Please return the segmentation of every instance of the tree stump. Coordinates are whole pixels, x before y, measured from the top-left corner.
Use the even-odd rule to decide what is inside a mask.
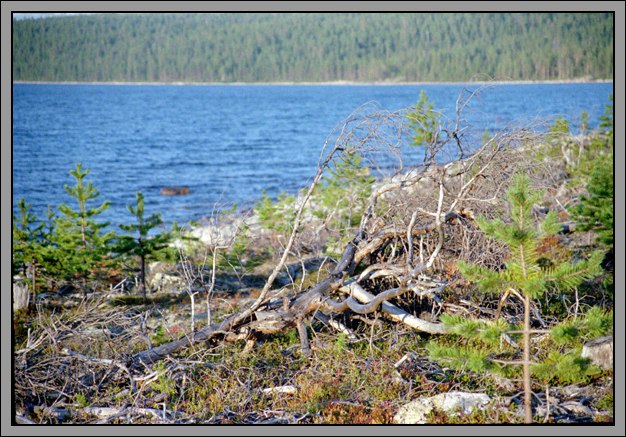
[[[29,288],[25,282],[21,278],[17,278],[13,283],[12,291],[13,293],[13,311],[16,311],[29,305],[30,297],[30,292]]]

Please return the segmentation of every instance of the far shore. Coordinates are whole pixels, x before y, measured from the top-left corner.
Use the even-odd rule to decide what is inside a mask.
[[[503,80],[485,81],[434,82],[435,81],[411,82],[375,81],[370,82],[350,81],[305,82],[184,82],[180,81],[164,82],[125,82],[113,81],[93,82],[89,81],[85,82],[75,81],[13,81],[13,84],[45,84],[80,85],[149,85],[153,86],[164,85],[191,86],[408,86],[431,85],[493,85],[558,84],[599,83],[612,83],[614,79],[582,79],[556,80],[517,80],[507,81]]]

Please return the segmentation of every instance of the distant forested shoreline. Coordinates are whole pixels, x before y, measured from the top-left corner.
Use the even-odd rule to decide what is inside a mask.
[[[612,13],[166,13],[118,14],[108,13],[13,20],[13,81],[33,82],[183,82],[188,83],[387,82],[536,81],[606,80],[613,78],[614,22]]]

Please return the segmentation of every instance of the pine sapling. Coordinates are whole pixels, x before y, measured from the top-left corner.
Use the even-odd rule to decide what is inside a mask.
[[[107,259],[110,243],[114,236],[114,231],[102,232],[110,223],[96,221],[97,217],[110,206],[108,201],[103,202],[100,206],[90,208],[89,203],[98,198],[99,192],[93,186],[92,182],[85,183],[85,179],[90,170],[84,170],[79,162],[70,173],[76,180],[76,184],[72,187],[65,185],[65,191],[77,202],[77,210],[65,204],[61,204],[58,209],[63,216],[56,219],[53,240],[55,263],[60,273],[70,278],[81,278],[85,289],[87,279],[98,265]]]
[[[523,342],[522,346],[523,358],[521,362],[523,371],[525,422],[532,423],[531,390],[531,301],[550,291],[561,292],[573,291],[582,281],[591,278],[600,273],[601,252],[594,252],[588,260],[572,263],[556,260],[545,261],[538,253],[537,248],[542,238],[556,234],[560,229],[555,212],[549,212],[541,223],[535,223],[532,213],[532,208],[541,198],[542,193],[531,190],[529,178],[521,174],[515,177],[513,183],[506,193],[510,209],[510,223],[505,223],[502,219],[488,220],[483,217],[477,218],[477,224],[486,235],[506,244],[509,248],[510,256],[503,269],[495,270],[459,261],[458,265],[460,272],[468,279],[476,283],[483,291],[503,294],[504,299],[510,294],[519,296],[523,302],[524,307]],[[504,327],[500,324],[499,330],[505,332]]]
[[[374,178],[367,167],[363,164],[362,157],[357,153],[347,150],[328,169],[328,173],[322,178],[321,182],[316,188],[313,200],[314,208],[312,212],[315,216],[324,221],[326,227],[331,233],[326,245],[328,254],[338,255],[330,248],[343,247],[355,227],[359,225],[361,217],[365,210],[369,196],[371,195]]]
[[[597,233],[597,241],[602,244],[613,245],[614,235],[613,237],[614,219],[613,209],[614,197],[614,182],[613,159],[613,155],[599,155],[593,160],[589,182],[586,187],[588,194],[580,196],[580,202],[569,209],[572,214],[574,219],[577,223],[577,229],[582,231],[591,230]]]
[[[20,273],[26,277],[30,277],[30,281],[32,282],[33,304],[36,304],[37,288],[37,268],[41,261],[43,256],[44,248],[41,243],[44,225],[43,223],[34,226],[37,217],[30,212],[31,206],[23,198],[18,201],[18,207],[20,211],[19,217],[13,216],[12,232],[13,244],[13,249],[12,268],[13,274]]]
[[[413,110],[406,114],[411,132],[411,140],[413,146],[432,146],[436,144],[438,140],[438,136],[439,114],[433,108],[434,104],[430,101],[425,91],[421,90],[418,101]]]
[[[124,235],[119,237],[116,247],[116,251],[122,255],[127,255],[139,257],[140,265],[141,291],[145,301],[146,297],[146,261],[149,259],[154,259],[167,256],[171,251],[169,244],[172,239],[171,233],[167,232],[160,233],[150,236],[150,231],[163,224],[160,214],[153,214],[145,219],[144,214],[144,197],[141,192],[137,192],[136,197],[136,206],[128,205],[127,207],[130,213],[134,215],[137,220],[137,224],[124,225],[120,225],[120,229],[130,232],[136,233],[136,236]]]

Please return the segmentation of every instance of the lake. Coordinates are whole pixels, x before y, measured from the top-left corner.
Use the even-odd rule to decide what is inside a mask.
[[[305,186],[314,175],[321,148],[331,131],[356,109],[367,102],[374,102],[379,108],[394,111],[414,105],[422,88],[438,110],[452,118],[456,99],[464,88],[474,90],[480,85],[444,84],[412,85],[120,85],[15,83],[13,90],[13,211],[17,211],[17,201],[23,197],[33,205],[32,212],[42,219],[49,204],[54,207],[63,202],[74,206],[63,185],[75,185],[69,171],[79,162],[92,173],[87,177],[101,193],[94,206],[108,199],[112,206],[101,216],[115,226],[133,221],[125,205],[134,204],[136,191],[142,191],[146,200],[146,214],[159,212],[167,224],[177,221],[180,225],[210,215],[216,208],[236,202],[240,207],[251,207],[261,196],[264,189],[272,198],[283,191],[293,193]],[[578,120],[584,110],[590,115],[590,128],[595,128],[613,91],[613,83],[494,84],[472,102],[467,118],[472,129],[467,132],[475,140],[487,129],[492,133],[512,123],[522,124],[529,120],[561,116],[569,121],[574,132],[578,132]],[[188,185],[190,193],[184,196],[162,196],[159,189],[173,185]]]

